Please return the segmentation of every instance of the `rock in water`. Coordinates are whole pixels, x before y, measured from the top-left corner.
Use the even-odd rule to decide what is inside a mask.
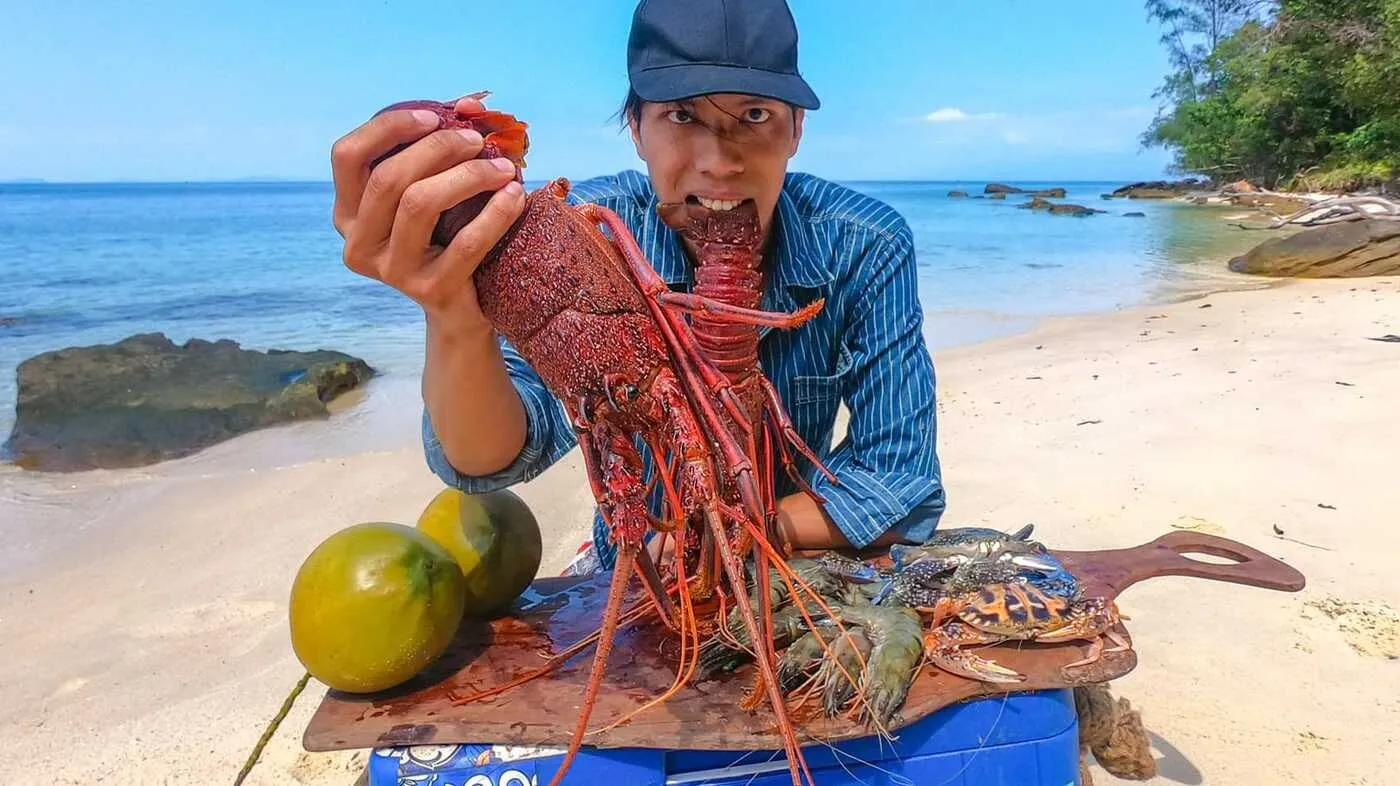
[[[47,472],[140,466],[184,456],[248,431],[290,421],[327,416],[327,402],[367,381],[375,373],[363,360],[326,349],[310,352],[244,350],[233,340],[206,341],[194,338],[179,347],[160,333],[133,336],[111,345],[71,348],[40,354],[19,364],[16,420],[4,450],[20,467]]]
[[[1045,210],[1052,214],[1058,215],[1087,216],[1107,211],[1099,210],[1071,203],[1053,203],[1042,197],[1033,197],[1031,201],[1018,206],[1020,208],[1035,210]]]
[[[1139,182],[1126,185],[1114,190],[1111,194],[1102,195],[1106,198],[1152,199],[1168,199],[1183,195],[1191,192],[1210,188],[1210,181],[1192,178],[1178,181],[1155,181]]]
[[[1229,262],[1229,269],[1235,272],[1281,277],[1325,278],[1338,277],[1352,277],[1400,274],[1400,221],[1364,220],[1313,228],[1285,237],[1270,239]]]

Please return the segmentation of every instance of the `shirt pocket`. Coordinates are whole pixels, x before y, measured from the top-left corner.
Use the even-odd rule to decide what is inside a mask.
[[[797,407],[812,405],[834,404],[840,399],[845,379],[853,364],[852,354],[843,342],[839,347],[836,366],[832,374],[826,375],[795,375],[792,380],[793,392],[792,406]]]

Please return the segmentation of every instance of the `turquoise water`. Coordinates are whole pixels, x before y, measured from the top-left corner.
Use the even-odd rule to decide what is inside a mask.
[[[115,341],[134,333],[162,331],[179,343],[191,337],[231,338],[250,348],[337,349],[361,356],[391,379],[407,384],[422,368],[422,322],[417,306],[388,288],[349,272],[341,263],[339,238],[330,224],[332,191],[329,183],[215,183],[197,184],[0,185],[0,442],[13,422],[16,366],[25,358],[45,350]],[[915,233],[929,340],[934,349],[1019,330],[1042,316],[1101,311],[1175,296],[1210,279],[1228,256],[1249,246],[1242,233],[1226,228],[1218,208],[1098,198],[1122,183],[1017,183],[1025,187],[1068,186],[1070,201],[1110,211],[1083,220],[1015,208],[1026,198],[1013,196],[1004,201],[947,198],[951,188],[980,194],[984,183],[850,183],[892,204],[906,216]],[[1126,211],[1144,211],[1146,218],[1123,218]]]

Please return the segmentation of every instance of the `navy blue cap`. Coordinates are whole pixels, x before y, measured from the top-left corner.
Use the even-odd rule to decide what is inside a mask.
[[[818,109],[820,101],[798,71],[796,24],[785,0],[641,0],[635,11],[628,43],[628,73],[631,87],[642,100],[653,102],[673,101],[711,93],[734,93],[767,97],[809,109]]]

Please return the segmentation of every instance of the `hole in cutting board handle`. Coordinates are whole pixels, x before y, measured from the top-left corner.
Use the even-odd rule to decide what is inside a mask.
[[[1194,562],[1199,562],[1208,565],[1238,565],[1244,562],[1244,559],[1237,559],[1233,557],[1224,557],[1217,554],[1208,554],[1203,551],[1179,551],[1176,553]]]
[[[1204,564],[1230,566],[1242,564],[1249,559],[1243,555],[1225,552],[1206,551],[1191,547],[1185,547],[1181,549],[1172,549],[1175,553],[1186,559]]]

